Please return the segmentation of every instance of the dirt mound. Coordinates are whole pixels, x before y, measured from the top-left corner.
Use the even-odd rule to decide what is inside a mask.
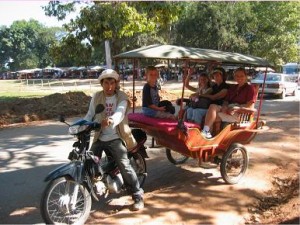
[[[177,98],[178,97],[174,94],[168,93],[168,92],[164,90],[160,90],[160,94],[161,100],[168,100],[174,102]],[[142,105],[142,90],[139,90],[135,91],[135,107],[141,107]],[[131,91],[125,90],[125,92],[129,98],[131,102],[131,106],[133,106],[132,99],[133,101],[133,92]]]
[[[250,214],[249,218],[246,218],[247,224],[259,223],[260,224],[299,224],[300,220],[299,195],[299,180],[298,165],[291,163],[284,167],[279,167],[271,171],[271,176],[273,173],[272,182],[272,188],[263,194],[259,196],[256,202],[253,207],[249,208]]]
[[[72,116],[76,116],[83,115],[87,112],[89,105],[91,97],[86,95],[84,92],[68,92],[64,94],[58,93],[53,94],[40,98],[21,98],[14,100],[4,102],[0,102],[0,127],[2,127],[11,124],[20,123],[24,123],[57,118],[60,113],[68,117]],[[160,96],[165,100],[170,100],[172,101],[176,99],[176,95],[170,94],[165,91],[161,91]],[[136,99],[135,104],[136,107],[140,107],[142,100],[142,91],[136,91],[135,98]],[[125,91],[131,101],[131,106],[132,104],[133,95],[131,91]]]
[[[70,92],[63,94],[57,93],[47,96],[40,98],[28,98],[30,99],[22,98],[6,102],[0,102],[0,126],[4,126],[9,124],[36,121],[56,118],[59,114],[63,114],[66,116],[72,116],[79,115],[83,114],[87,112],[88,107],[91,97],[87,96],[82,92]]]

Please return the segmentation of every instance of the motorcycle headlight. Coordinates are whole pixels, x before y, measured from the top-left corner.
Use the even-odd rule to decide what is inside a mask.
[[[88,125],[76,125],[69,127],[69,134],[74,135],[75,135],[87,129],[88,127]]]

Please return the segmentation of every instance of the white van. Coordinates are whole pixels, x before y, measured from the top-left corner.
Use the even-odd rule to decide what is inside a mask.
[[[287,74],[291,76],[293,81],[294,81],[299,84],[297,85],[300,86],[300,64],[298,63],[288,63],[282,66],[282,73]]]

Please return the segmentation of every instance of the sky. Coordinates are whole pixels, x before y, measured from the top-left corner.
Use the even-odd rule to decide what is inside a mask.
[[[68,17],[64,22],[60,21],[59,21],[54,17],[52,17],[46,16],[41,6],[43,6],[47,5],[49,1],[37,0],[26,1],[18,0],[19,1],[11,0],[0,0],[0,26],[4,25],[6,26],[10,26],[14,21],[19,20],[23,20],[23,19],[27,21],[31,18],[37,20],[44,25],[48,27],[55,26],[60,26],[71,18],[71,16]]]

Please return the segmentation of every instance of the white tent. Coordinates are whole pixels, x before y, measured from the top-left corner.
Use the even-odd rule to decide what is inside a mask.
[[[96,65],[98,66],[94,66],[89,69],[91,70],[100,70],[105,68],[101,66]]]

